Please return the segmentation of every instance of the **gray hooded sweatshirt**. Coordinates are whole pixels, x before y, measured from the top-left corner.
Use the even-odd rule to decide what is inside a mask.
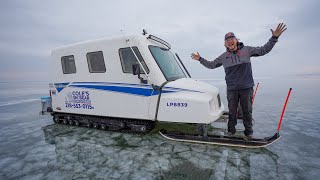
[[[278,38],[273,36],[269,40],[264,46],[258,47],[244,46],[242,42],[238,43],[238,50],[234,52],[227,51],[221,55],[213,61],[209,61],[201,57],[199,60],[201,64],[210,69],[214,69],[223,65],[226,74],[225,78],[227,86],[227,90],[240,90],[254,87],[254,82],[253,78],[250,58],[253,57],[262,56],[270,52],[278,40]]]

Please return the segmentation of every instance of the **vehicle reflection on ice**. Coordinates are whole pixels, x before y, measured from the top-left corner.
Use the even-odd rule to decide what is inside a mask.
[[[255,150],[208,145],[193,144],[167,141],[157,134],[144,135],[126,134],[101,131],[55,124],[43,127],[46,142],[55,145],[56,159],[51,165],[59,168],[58,174],[67,179],[86,178],[94,178],[92,179],[102,178],[139,179],[143,178],[148,179],[243,179],[259,178],[267,179],[279,179],[279,171],[278,156],[269,150],[264,148]]]

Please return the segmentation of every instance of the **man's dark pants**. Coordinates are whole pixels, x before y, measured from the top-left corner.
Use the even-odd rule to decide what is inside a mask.
[[[243,114],[243,122],[245,129],[244,134],[247,136],[253,134],[252,126],[252,106],[253,88],[247,88],[249,89],[237,90],[227,90],[227,95],[229,112],[228,131],[234,134],[236,132],[236,128],[235,127],[237,123],[237,112],[239,101],[242,108]]]

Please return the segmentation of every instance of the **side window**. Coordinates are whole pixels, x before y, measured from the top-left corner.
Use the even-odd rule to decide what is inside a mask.
[[[106,71],[106,69],[103,55],[102,51],[98,51],[100,52],[93,52],[87,53],[87,59],[89,71],[91,73],[105,73]]]
[[[61,61],[63,73],[66,74],[71,74],[76,73],[76,69],[74,56],[72,55],[68,56],[65,56],[61,57]]]
[[[132,73],[132,65],[134,64],[138,64],[138,63],[135,56],[130,47],[126,48],[119,49],[119,53],[122,66],[123,72],[126,73]],[[132,47],[132,48],[143,66],[147,73],[149,73],[149,70],[145,63],[145,62],[142,57],[137,47]],[[145,74],[144,73],[141,67],[140,70],[141,74]]]

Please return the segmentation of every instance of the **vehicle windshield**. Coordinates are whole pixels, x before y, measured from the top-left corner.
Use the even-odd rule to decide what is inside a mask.
[[[172,52],[167,49],[155,46],[149,46],[149,48],[153,56],[160,68],[167,80],[174,80],[182,78],[185,78],[186,76],[183,71],[179,65]]]

